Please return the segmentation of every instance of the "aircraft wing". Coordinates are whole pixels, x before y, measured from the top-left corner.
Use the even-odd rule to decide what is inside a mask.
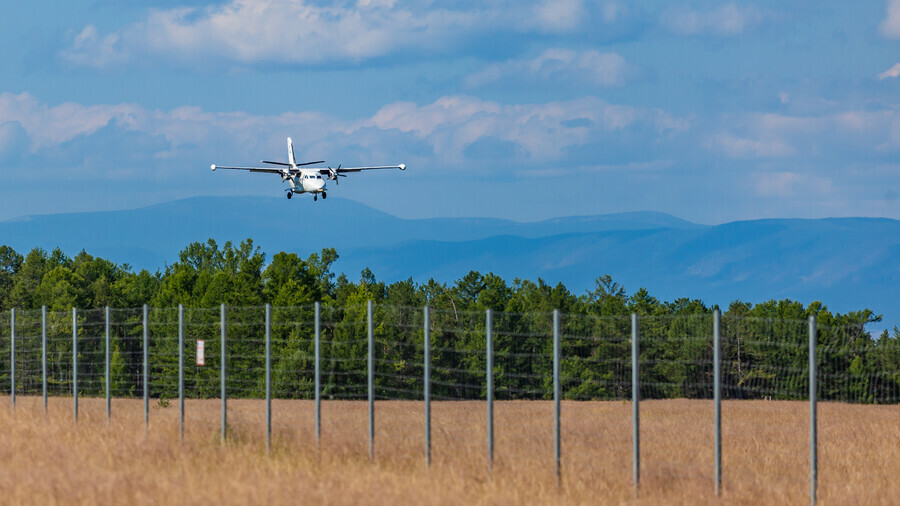
[[[405,164],[398,164],[400,165],[384,166],[362,167],[342,167],[331,169],[326,168],[322,169],[319,169],[319,173],[323,175],[328,175],[333,171],[338,174],[353,172],[359,172],[369,170],[398,169],[403,170],[407,169]]]
[[[214,171],[218,169],[237,170],[243,170],[253,172],[282,174],[282,169],[275,168],[253,167],[246,167],[224,166],[217,165],[213,164],[210,168]]]

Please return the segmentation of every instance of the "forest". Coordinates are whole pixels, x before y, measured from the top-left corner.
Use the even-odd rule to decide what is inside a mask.
[[[490,273],[470,272],[452,283],[401,281],[385,284],[366,268],[356,280],[331,270],[339,254],[330,248],[304,256],[282,251],[268,258],[251,240],[221,245],[210,239],[185,246],[175,263],[154,274],[81,252],[72,259],[58,249],[51,252],[36,248],[24,255],[4,245],[0,249],[0,352],[10,357],[10,329],[15,308],[16,392],[33,394],[41,392],[42,331],[47,332],[48,387],[52,395],[71,395],[73,371],[77,370],[79,395],[102,395],[106,388],[106,309],[110,307],[110,388],[114,396],[137,396],[143,391],[144,317],[142,306],[147,305],[149,387],[155,399],[177,396],[179,305],[184,307],[185,390],[190,397],[215,397],[219,393],[221,305],[225,304],[227,384],[230,396],[261,397],[265,390],[265,304],[271,304],[272,382],[277,398],[311,398],[314,386],[314,303],[320,303],[322,394],[329,399],[365,398],[367,366],[367,301],[374,301],[375,371],[378,398],[421,399],[424,367],[424,307],[428,305],[433,396],[440,400],[485,398],[486,309],[492,311],[495,395],[499,400],[552,398],[553,310],[560,311],[562,392],[566,399],[626,399],[631,397],[631,313],[639,315],[642,398],[706,398],[712,396],[712,311],[722,310],[723,395],[727,398],[803,399],[808,380],[808,316],[816,315],[820,399],[854,402],[896,402],[900,396],[900,329],[871,336],[864,328],[882,317],[865,308],[841,314],[831,312],[823,303],[774,300],[758,303],[734,301],[722,309],[688,297],[662,302],[642,287],[630,293],[607,275],[597,275],[594,289],[577,295],[561,284],[519,279],[508,281]],[[0,362],[0,383],[10,387],[11,365],[8,358]],[[206,343],[206,365],[195,365],[195,340]],[[78,308],[74,323],[78,349],[73,357],[73,308]]]

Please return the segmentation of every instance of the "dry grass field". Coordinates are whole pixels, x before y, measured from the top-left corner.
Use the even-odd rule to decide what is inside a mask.
[[[0,502],[7,504],[626,504],[688,504],[709,503],[748,504],[808,504],[808,403],[798,402],[732,401],[723,404],[724,489],[721,500],[713,494],[712,402],[683,400],[642,402],[642,484],[636,499],[632,485],[630,402],[563,402],[563,481],[558,490],[553,472],[552,402],[496,402],[496,459],[492,479],[486,473],[484,402],[446,402],[433,404],[433,466],[425,469],[421,402],[376,402],[376,459],[369,461],[365,402],[324,401],[320,451],[316,452],[311,401],[274,401],[273,452],[265,454],[263,401],[229,400],[229,441],[223,446],[220,441],[220,404],[217,400],[187,401],[185,441],[179,441],[176,402],[165,408],[152,403],[149,430],[145,434],[141,400],[114,400],[112,423],[107,427],[103,399],[81,399],[79,422],[74,424],[71,399],[51,398],[47,420],[36,397],[19,397],[14,414],[9,408],[9,397],[0,399]],[[900,406],[856,406],[820,403],[819,494],[822,504],[898,504],[900,498]]]

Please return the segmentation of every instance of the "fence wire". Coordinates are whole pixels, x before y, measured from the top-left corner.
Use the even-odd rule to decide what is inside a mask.
[[[266,332],[271,336],[271,394],[274,399],[313,400],[316,394],[316,306],[274,307],[267,326],[266,307],[184,308],[182,319],[178,308],[141,308],[77,310],[73,311],[16,311],[14,325],[11,312],[0,313],[0,387],[20,395],[41,395],[45,379],[49,396],[72,396],[76,371],[79,396],[129,398],[148,397],[165,401],[179,396],[179,358],[184,358],[184,397],[191,399],[220,398],[223,384],[229,398],[259,399],[266,398]],[[373,398],[380,401],[421,401],[425,395],[425,369],[430,368],[430,398],[435,401],[457,401],[473,423],[484,424],[484,410],[464,403],[488,399],[487,378],[492,375],[497,420],[511,425],[528,424],[549,437],[538,442],[521,433],[505,433],[497,440],[498,460],[510,466],[543,465],[552,457],[553,412],[551,404],[530,403],[543,414],[527,421],[520,405],[509,401],[554,399],[554,313],[492,313],[493,370],[487,371],[487,323],[484,312],[434,309],[426,323],[424,308],[375,304],[371,324],[374,355],[369,356],[369,322],[366,304],[344,306],[322,306],[318,315],[320,394],[324,401],[369,399],[370,357]],[[724,316],[721,321],[721,397],[727,400],[809,400],[809,321]],[[714,375],[713,314],[644,316],[639,319],[639,397],[643,399],[713,399]],[[628,316],[562,315],[559,320],[560,394],[565,402],[632,399],[632,321]],[[877,405],[900,402],[900,335],[872,338],[861,325],[817,326],[817,400]],[[563,416],[563,436],[572,463],[621,474],[628,470],[621,465],[591,461],[588,457],[604,449],[574,417]],[[437,444],[471,445],[471,428],[450,425],[434,436]],[[422,444],[421,436],[399,429],[392,435],[403,444]],[[605,440],[627,455],[631,436],[625,431],[620,437]],[[668,437],[652,420],[646,428],[650,442]],[[669,473],[681,464],[671,460],[650,472]],[[425,325],[430,335],[430,363],[425,363]],[[197,358],[200,341],[205,349],[202,365]],[[77,343],[77,371],[72,347]],[[184,348],[179,348],[179,334],[183,334]],[[433,416],[446,416],[439,407]]]
[[[146,330],[150,396],[177,397],[179,316],[177,308],[150,308],[145,330],[142,308],[110,309],[108,329],[105,309],[78,310],[76,319],[79,395],[104,396],[106,385],[106,336],[109,332],[111,393],[115,397],[141,397],[144,386],[144,335]],[[726,399],[808,399],[808,321],[724,317],[722,321],[722,396]],[[640,398],[712,399],[713,371],[712,314],[640,317]],[[900,337],[873,338],[860,325],[838,326],[818,325],[819,400],[858,403],[895,403],[900,401]],[[560,316],[562,398],[572,400],[631,399],[631,323],[629,317]],[[553,399],[553,334],[552,313],[495,313],[493,319],[494,399]],[[485,400],[486,333],[484,312],[430,310],[432,398],[448,400]],[[376,397],[386,399],[421,399],[424,391],[424,312],[422,308],[374,305],[374,370]],[[51,311],[30,310],[15,312],[16,392],[26,395],[41,394],[43,369],[42,336],[46,333],[46,373],[49,395],[71,395],[73,379],[73,312]],[[320,308],[321,394],[326,399],[367,399],[368,338],[366,305]],[[273,307],[271,323],[272,386],[274,398],[312,399],[314,395],[315,349],[314,306]],[[232,397],[261,398],[265,393],[265,307],[229,307],[225,309],[227,390]],[[184,308],[185,395],[190,398],[213,398],[220,395],[222,316],[221,308]],[[11,314],[5,311],[0,317],[0,385],[10,390]],[[205,364],[197,365],[197,341],[205,343]]]

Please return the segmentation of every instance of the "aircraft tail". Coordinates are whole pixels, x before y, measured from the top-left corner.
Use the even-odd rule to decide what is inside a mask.
[[[287,138],[288,156],[288,160],[290,164],[292,167],[296,167],[296,165],[293,147],[292,143],[292,139],[289,137]]]

